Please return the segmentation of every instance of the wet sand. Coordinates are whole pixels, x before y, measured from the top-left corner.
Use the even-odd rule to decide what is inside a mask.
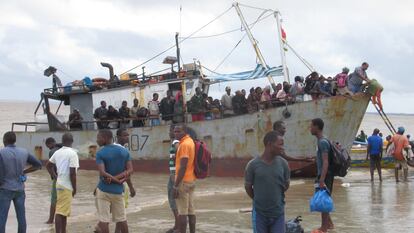
[[[344,179],[336,179],[334,187],[334,198],[336,211],[332,215],[336,228],[333,232],[374,232],[378,233],[387,232],[414,232],[414,211],[414,198],[412,194],[414,178],[414,172],[410,171],[410,182],[396,184],[393,177],[393,170],[384,170],[384,182],[370,183],[368,170],[362,169],[355,169]],[[211,178],[204,180],[198,181],[196,194],[197,220],[197,232],[251,232],[250,213],[243,212],[250,209],[251,201],[244,192],[242,178]],[[130,232],[164,232],[173,225],[172,216],[167,203],[166,190],[167,176],[138,173],[135,173],[133,179],[134,184],[137,189],[137,196],[131,199],[127,210]],[[80,171],[78,178],[78,193],[74,200],[72,217],[69,218],[68,232],[92,232],[96,222],[94,201],[92,193],[97,181],[97,173],[93,171]],[[49,204],[49,178],[44,170],[30,175],[27,185],[27,215],[29,232],[53,232],[53,227],[42,223],[47,219]],[[291,219],[300,214],[303,218],[303,226],[308,233],[320,224],[320,217],[318,213],[310,213],[308,203],[313,191],[313,179],[294,179],[289,190],[286,195],[286,218]],[[16,223],[13,209],[9,215],[8,228],[7,232],[16,232]]]

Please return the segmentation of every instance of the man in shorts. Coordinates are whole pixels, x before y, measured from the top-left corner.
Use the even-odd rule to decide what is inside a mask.
[[[136,193],[135,189],[131,180],[131,176],[130,176],[123,185],[124,187],[124,192],[123,197],[124,195],[125,208],[128,208],[129,200],[129,196],[133,198],[134,196],[135,198]],[[113,144],[118,145],[124,148],[128,148],[126,146],[129,142],[129,134],[126,128],[121,128],[116,131],[117,141],[117,142]],[[119,225],[116,225],[115,232],[116,233],[120,233],[122,229],[119,229]]]
[[[98,224],[98,232],[105,233],[109,233],[109,224],[112,214],[112,219],[117,225],[116,227],[123,233],[127,233],[128,229],[123,192],[124,192],[124,188],[123,183],[129,178],[133,171],[131,159],[128,150],[118,145],[113,145],[113,135],[111,131],[106,129],[98,131],[97,142],[101,149],[97,152],[96,159],[100,176],[98,187],[96,191],[97,205],[99,223]]]
[[[176,139],[180,141],[176,156],[176,168],[175,183],[173,188],[179,217],[178,233],[185,233],[187,226],[187,219],[188,217],[190,233],[195,233],[196,217],[194,207],[194,194],[196,177],[194,173],[195,143],[186,132],[185,125],[176,125],[174,129],[174,135]]]
[[[69,133],[65,133],[62,137],[62,141],[63,147],[56,151],[49,160],[46,166],[49,173],[56,182],[56,190],[57,196],[55,218],[55,227],[56,233],[65,233],[67,224],[67,218],[71,213],[71,207],[73,198],[76,193],[76,173],[79,166],[79,159],[76,151],[71,148],[73,141],[73,136]],[[55,171],[55,165],[56,169],[57,173]]]
[[[409,146],[409,142],[407,138],[404,134],[405,130],[404,127],[399,127],[397,133],[391,138],[390,143],[394,144],[394,153],[392,154],[395,160],[395,176],[396,182],[399,182],[399,170],[403,169],[403,173],[404,181],[408,181],[408,166],[406,158],[403,153],[404,150],[407,154],[408,152]]]
[[[333,157],[333,151],[330,143],[328,139],[324,137],[323,133],[324,125],[323,119],[316,118],[311,121],[310,130],[311,134],[317,138],[317,155],[316,159],[317,169],[317,178],[315,182],[315,192],[320,189],[324,189],[328,190],[330,195],[332,196],[334,177],[331,173],[329,167],[329,157]],[[329,213],[321,213],[321,218],[322,220],[321,227],[312,232],[326,232],[330,229],[334,229],[334,225],[332,221]]]

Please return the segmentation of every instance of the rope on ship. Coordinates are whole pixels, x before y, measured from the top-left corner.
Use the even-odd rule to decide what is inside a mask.
[[[240,30],[239,28],[225,32],[207,36],[203,36],[195,37],[193,36],[223,16],[231,10],[234,6],[231,6],[223,12],[198,29],[193,32],[189,35],[185,37],[180,37],[180,41],[178,41],[178,45],[189,39],[206,38],[224,35],[233,32]],[[176,47],[176,43],[172,45],[166,49],[160,52],[154,56],[139,64],[127,70],[120,74],[121,75],[125,74],[151,61],[155,59]],[[249,25],[249,28],[259,22],[271,16],[272,16],[274,11],[269,9],[260,9],[264,12],[259,16],[257,20]],[[263,15],[270,11],[272,12],[264,17],[263,16]],[[251,8],[253,7],[247,5],[241,4],[243,6]],[[260,8],[255,8],[258,9]]]
[[[209,25],[223,16],[230,11],[233,7],[233,5],[226,10],[224,12],[217,16],[206,24],[201,27],[192,33],[188,36],[179,41],[178,44],[180,44],[188,39],[197,33],[202,30]],[[154,56],[155,57],[150,58],[147,60],[138,65],[137,65],[130,69],[126,71],[119,75],[121,75],[125,74],[147,63],[162,55],[167,52],[176,47],[176,44],[175,44],[173,45]]]

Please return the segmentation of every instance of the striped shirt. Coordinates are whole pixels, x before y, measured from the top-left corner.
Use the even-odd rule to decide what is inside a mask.
[[[174,140],[171,145],[169,152],[170,152],[169,157],[169,167],[170,175],[175,175],[176,171],[175,164],[175,158],[177,149],[176,148],[176,144],[180,143],[179,142],[178,140]]]

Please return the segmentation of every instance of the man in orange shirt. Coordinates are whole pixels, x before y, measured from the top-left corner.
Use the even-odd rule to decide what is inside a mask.
[[[395,134],[391,139],[389,144],[393,143],[394,145],[394,151],[393,155],[395,159],[395,174],[396,182],[399,182],[398,170],[399,170],[403,169],[404,181],[407,181],[408,175],[408,167],[406,159],[403,154],[403,149],[404,151],[405,149],[408,154],[409,142],[405,135],[403,135],[405,131],[404,127],[399,127],[398,130],[397,134]]]
[[[176,139],[180,141],[178,149],[176,153],[176,172],[174,190],[174,196],[176,200],[176,203],[179,216],[178,233],[185,233],[187,226],[187,215],[189,223],[190,233],[195,233],[196,218],[194,210],[194,197],[195,183],[196,177],[194,173],[195,144],[191,137],[186,133],[186,129],[185,125],[177,125],[174,129],[174,134]]]

